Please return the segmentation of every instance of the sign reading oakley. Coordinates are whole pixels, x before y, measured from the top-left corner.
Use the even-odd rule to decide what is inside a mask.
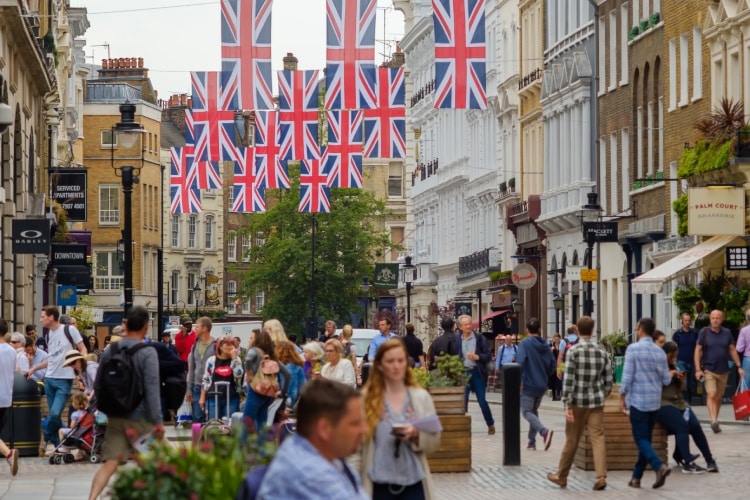
[[[737,188],[729,186],[711,186],[700,188],[689,188],[688,193],[688,234],[709,236],[720,235],[735,235],[740,236],[745,234],[745,192],[743,188]]]
[[[55,169],[51,169],[52,179],[52,192],[51,196],[52,200],[60,204],[62,208],[66,210],[68,220],[72,222],[85,222],[87,219],[86,202],[87,180],[87,173],[86,169],[71,168],[59,168]]]
[[[48,254],[50,249],[50,221],[47,219],[17,219],[12,221],[12,252],[15,254]]]

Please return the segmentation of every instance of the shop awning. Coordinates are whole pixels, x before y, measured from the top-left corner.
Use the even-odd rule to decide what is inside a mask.
[[[491,312],[487,314],[482,317],[482,322],[486,321],[500,315],[504,314],[511,309],[501,309]],[[472,329],[476,329],[479,328],[479,320],[475,319],[472,323]]]
[[[676,278],[689,267],[701,260],[714,254],[734,240],[737,236],[729,235],[723,235],[719,236],[713,236],[656,267],[636,278],[632,282],[632,289],[634,293],[647,294],[653,294],[661,292],[664,283]]]

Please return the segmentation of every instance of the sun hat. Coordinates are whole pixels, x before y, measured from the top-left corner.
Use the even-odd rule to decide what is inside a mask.
[[[68,350],[65,355],[65,359],[63,365],[65,367],[72,365],[75,361],[80,360],[85,360],[85,356],[76,350]]]

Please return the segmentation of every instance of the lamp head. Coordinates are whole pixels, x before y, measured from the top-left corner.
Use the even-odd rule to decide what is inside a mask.
[[[140,134],[145,132],[141,124],[135,121],[135,116],[136,106],[131,103],[127,102],[120,105],[119,109],[121,116],[121,121],[115,125],[114,130],[121,145],[125,148],[131,148],[135,145]]]

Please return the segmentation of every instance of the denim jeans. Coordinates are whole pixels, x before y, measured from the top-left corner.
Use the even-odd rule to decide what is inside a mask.
[[[272,397],[260,395],[251,389],[247,391],[247,395],[243,412],[244,420],[251,419],[257,429],[266,426],[268,415],[268,408],[274,400]]]
[[[542,423],[538,416],[538,410],[542,400],[543,395],[538,397],[527,395],[522,393],[520,397],[520,403],[521,413],[524,419],[528,421],[530,425],[528,433],[528,446],[535,446],[535,442],[536,434],[544,435],[547,431],[547,429]]]
[[[691,409],[689,420],[685,421],[682,411],[671,405],[663,406],[657,411],[656,420],[664,426],[670,434],[675,434],[676,454],[684,459],[690,457],[690,445],[689,441],[691,436],[707,462],[712,462],[713,458],[705,435],[701,427],[701,425],[694,412]]]
[[[646,412],[641,411],[631,405],[630,410],[630,419],[633,437],[639,452],[637,461],[634,467],[632,478],[637,479],[641,479],[645,470],[646,465],[649,464],[654,471],[658,471],[663,464],[657,455],[652,445],[652,433],[656,420],[656,411]]]
[[[749,354],[745,356],[742,361],[742,367],[745,372],[745,378],[744,376],[745,383],[748,388],[750,388],[750,353],[747,353]]]
[[[44,439],[51,441],[56,447],[59,443],[59,439],[58,432],[62,425],[61,415],[65,405],[71,393],[73,380],[71,379],[45,378],[45,392],[47,399],[49,411],[49,417],[45,432]]]
[[[226,397],[219,398],[218,403],[219,406],[217,415],[215,408],[216,402],[213,398],[207,400],[206,412],[208,419],[216,418],[220,419],[224,417],[231,417],[231,414],[239,411],[239,396],[230,397],[229,404],[229,415],[226,414],[227,406],[227,402]]]
[[[465,411],[468,411],[468,401],[470,392],[474,392],[481,410],[487,426],[494,425],[494,419],[486,399],[486,383],[478,368],[473,368],[467,371],[470,376],[469,380],[465,389]]]
[[[205,420],[205,414],[199,403],[201,392],[201,384],[196,384],[192,386],[192,395],[193,399],[192,404],[192,423],[203,423]]]

